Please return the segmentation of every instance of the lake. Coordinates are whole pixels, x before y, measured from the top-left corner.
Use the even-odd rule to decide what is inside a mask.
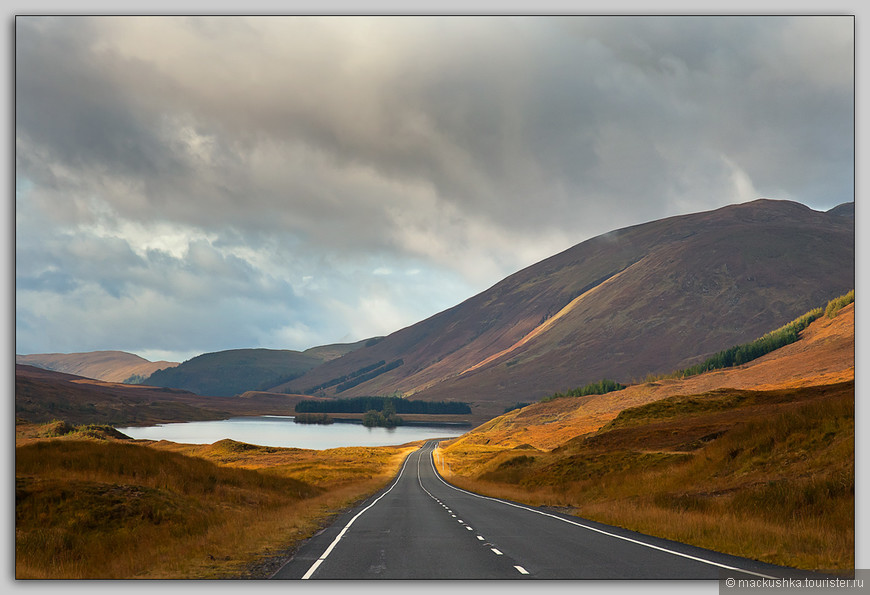
[[[141,427],[119,427],[117,430],[134,439],[165,440],[178,443],[199,444],[209,444],[228,438],[236,441],[264,446],[281,447],[291,447],[317,450],[340,447],[357,446],[381,446],[396,445],[418,440],[457,437],[473,427],[447,424],[439,425],[404,425],[393,428],[367,427],[358,422],[336,422],[328,425],[296,424],[293,416],[258,416],[254,417],[237,417],[224,420],[172,423]]]

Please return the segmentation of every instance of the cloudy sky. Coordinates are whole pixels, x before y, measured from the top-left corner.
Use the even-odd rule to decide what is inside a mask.
[[[799,201],[821,211],[854,199],[854,21],[852,17],[80,17],[16,17],[15,25],[15,332],[16,354],[121,349],[152,359],[184,360],[202,352],[245,347],[297,349],[388,334],[460,302],[528,265],[601,233],[640,222],[766,197]]]

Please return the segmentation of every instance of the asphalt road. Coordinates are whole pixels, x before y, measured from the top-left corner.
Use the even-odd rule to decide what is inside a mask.
[[[727,575],[742,578],[776,578],[809,576],[809,573],[730,556],[589,521],[547,510],[477,495],[449,485],[435,470],[431,454],[438,441],[431,441],[409,455],[394,482],[302,545],[294,557],[272,577],[281,579],[714,579]]]

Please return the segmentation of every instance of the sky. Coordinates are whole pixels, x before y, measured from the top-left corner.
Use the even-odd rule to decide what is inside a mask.
[[[200,353],[239,348],[299,349],[386,335],[459,303],[520,269],[597,235],[622,227],[764,197],[798,201],[820,211],[854,200],[855,20],[850,16],[611,16],[424,16],[84,17],[17,16],[15,22],[15,353],[21,354],[119,349],[152,359],[183,361]]]

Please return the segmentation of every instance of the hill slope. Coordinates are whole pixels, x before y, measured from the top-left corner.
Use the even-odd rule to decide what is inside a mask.
[[[721,389],[765,391],[795,389],[836,384],[855,380],[854,303],[842,309],[835,318],[821,317],[802,332],[800,340],[741,366],[717,370],[683,379],[660,380],[632,385],[621,391],[579,398],[565,398],[531,405],[522,409],[509,412],[484,424],[461,437],[457,442],[495,447],[514,447],[524,444],[540,449],[552,449],[572,439],[598,430],[625,409],[644,405],[676,395],[702,394]]]
[[[401,393],[420,399],[473,401],[476,415],[492,418],[513,402],[531,400],[607,377],[624,382],[690,365],[732,345],[747,342],[854,287],[854,214],[847,204],[824,214],[789,201],[760,200],[702,213],[669,218],[608,233],[585,242],[519,272],[457,306],[397,332],[377,343],[315,368],[299,378],[275,388],[300,393],[385,362],[362,382],[342,392],[341,396]],[[315,394],[334,395],[339,384],[333,383]]]
[[[741,366],[709,372],[689,378],[642,383],[607,395],[556,399],[507,413],[444,445],[436,456],[443,472],[462,488],[522,502],[564,507],[579,516],[720,551],[789,566],[826,571],[854,568],[855,453],[854,304],[849,304],[832,319],[824,316],[802,331],[798,341]]]
[[[174,368],[158,371],[143,381],[150,385],[184,389],[201,395],[222,396],[231,396],[248,391],[261,391],[296,377],[317,366],[364,346],[369,340],[353,343],[313,347],[305,351],[260,349],[237,349],[203,354],[186,361]]]
[[[140,385],[131,385],[105,382],[24,365],[16,364],[15,377],[15,417],[32,423],[43,423],[58,419],[74,424],[97,424],[130,425],[163,423],[194,420],[224,419],[240,415],[283,415],[292,414],[295,404],[301,400],[315,397],[256,393],[234,398],[200,396],[184,390]]]
[[[160,361],[152,362],[137,355],[121,351],[95,351],[89,352],[64,354],[60,353],[21,355],[16,355],[16,364],[29,365],[64,373],[111,382],[124,382],[133,377],[144,378],[159,370],[178,366],[177,362]]]

